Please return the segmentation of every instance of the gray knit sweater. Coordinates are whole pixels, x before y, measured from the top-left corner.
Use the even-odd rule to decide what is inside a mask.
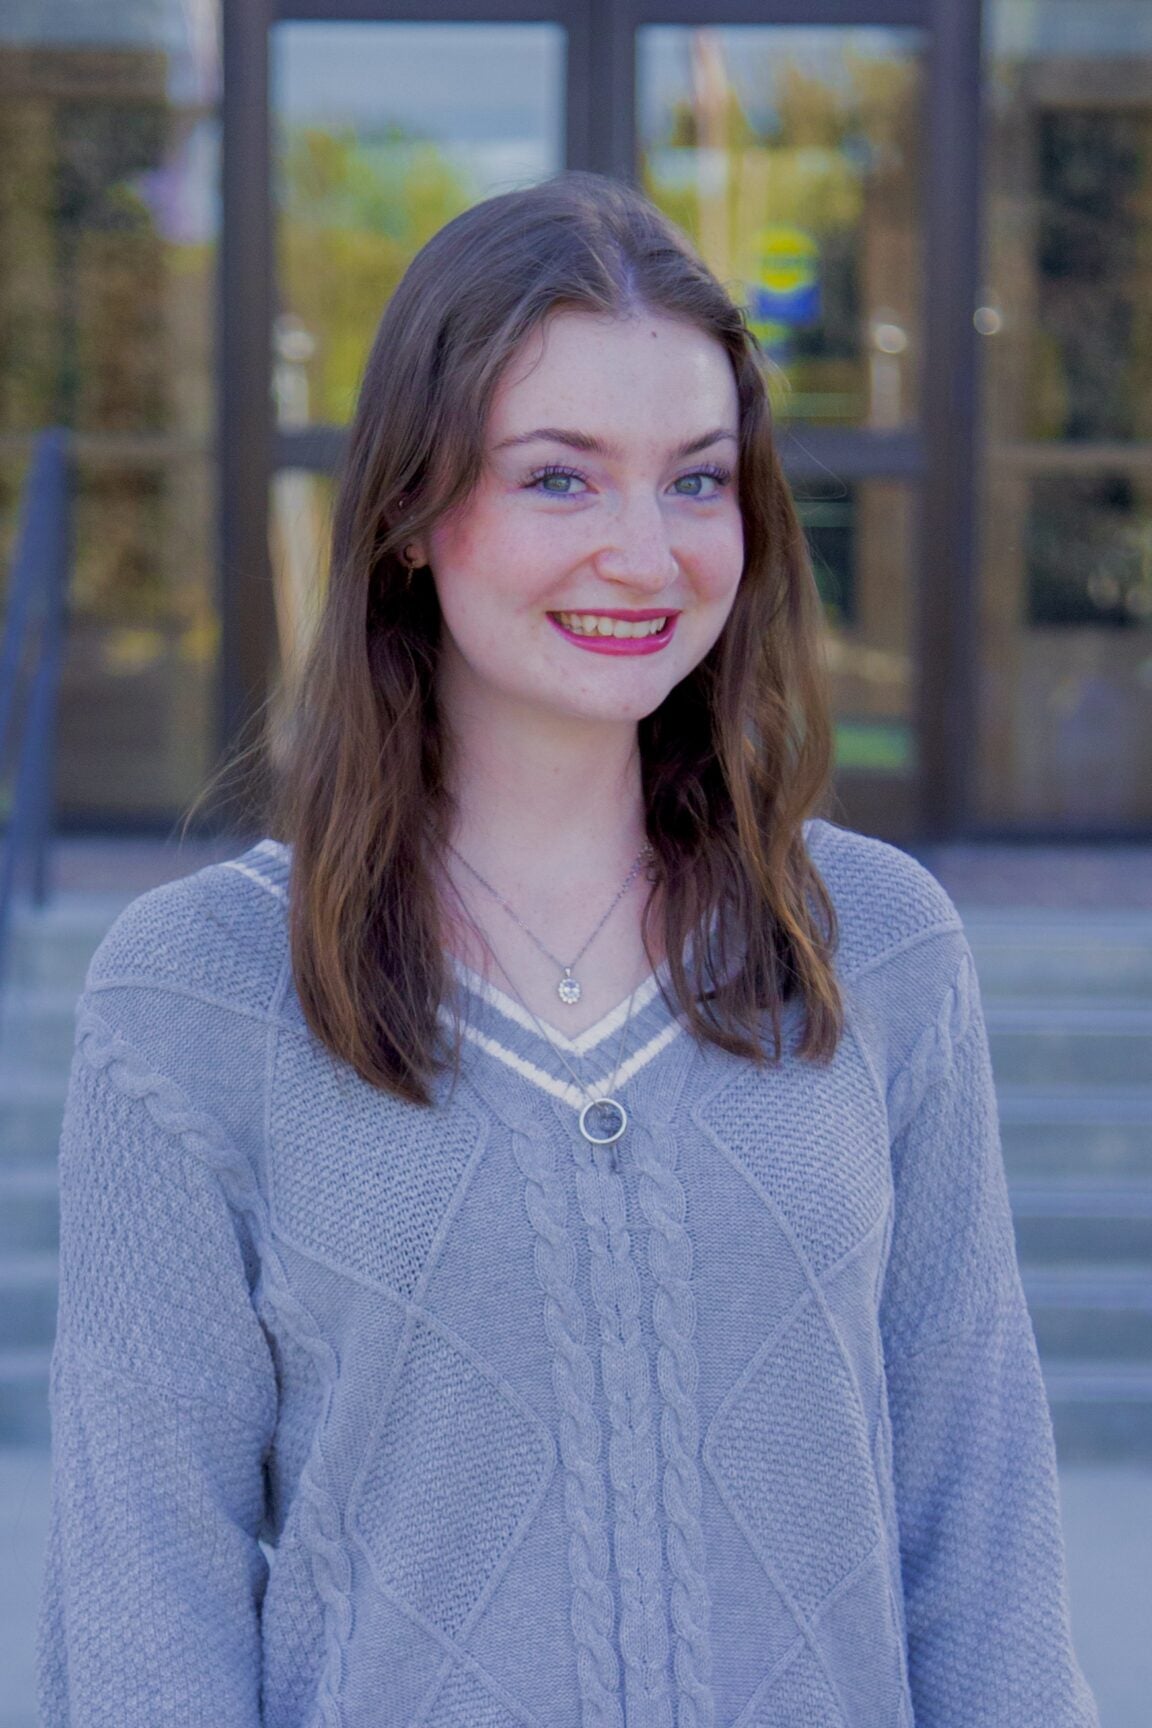
[[[61,1151],[61,1289],[51,1385],[54,1482],[37,1651],[43,1728],[728,1728],[1082,1728],[1099,1720],[1071,1644],[1051,1421],[1018,1272],[985,1032],[972,960],[954,906],[928,873],[897,849],[817,821],[807,839],[839,912],[848,1026],[833,1062],[760,1067],[695,1043],[651,979],[639,993],[617,1088],[633,1118],[613,1160],[575,1131],[583,1096],[529,1017],[497,989],[460,970],[466,1041],[462,1073],[424,1110],[375,1091],[313,1039],[293,989],[284,916],[290,853],[272,841],[134,901],[95,954],[82,999]],[[623,1007],[565,1046],[590,1085],[612,1071]]]

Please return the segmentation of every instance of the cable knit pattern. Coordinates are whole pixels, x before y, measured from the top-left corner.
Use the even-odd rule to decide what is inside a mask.
[[[632,1121],[611,1157],[580,1138],[572,1079],[514,1001],[473,975],[459,979],[468,1032],[460,1070],[422,1111],[365,1085],[310,1034],[290,977],[286,921],[291,852],[273,840],[132,903],[99,948],[82,995],[61,1147],[60,1299],[50,1383],[54,1477],[36,1653],[42,1728],[722,1728],[1099,1728],[1072,1643],[1051,1421],[1018,1267],[976,971],[955,908],[925,870],[892,847],[816,822],[806,835],[838,912],[848,1026],[831,1062],[757,1067],[695,1043],[649,981],[616,1084]],[[568,1045],[591,1074],[608,1073],[624,1016],[617,1009]]]
[[[653,1321],[658,1342],[657,1375],[664,1402],[660,1428],[664,1458],[663,1503],[668,1520],[667,1549],[672,1575],[671,1616],[676,1638],[675,1669],[680,1701],[679,1728],[714,1728],[715,1708],[711,1686],[710,1603],[707,1584],[699,1469],[698,1365],[693,1342],[696,1326],[695,1301],[692,1284],[692,1244],[684,1225],[687,1208],[685,1191],[670,1163],[664,1161],[647,1133],[639,1132],[634,1143],[640,1204],[650,1224],[647,1260],[654,1276]]]
[[[609,1461],[615,1500],[615,1552],[621,1599],[620,1639],[626,1667],[626,1722],[661,1728],[672,1721],[666,1678],[667,1630],[661,1597],[660,1527],[656,1516],[657,1482],[656,1438],[649,1377],[650,1367],[640,1335],[641,1289],[625,1219],[623,1186],[613,1161],[580,1139],[575,1143],[576,1189],[587,1228],[591,1250],[591,1282],[601,1329],[601,1371],[610,1420]]]
[[[154,1073],[97,1012],[82,1008],[77,1015],[77,1056],[95,1072],[104,1072],[113,1085],[144,1105],[158,1128],[211,1170],[233,1208],[251,1222],[261,1255],[266,1301],[292,1335],[313,1356],[327,1389],[326,1404],[330,1404],[338,1373],[337,1357],[292,1292],[269,1235],[266,1205],[247,1164],[239,1159],[212,1116],[191,1108],[187,1100],[166,1077]],[[333,1726],[341,1721],[338,1698],[343,1652],[351,1628],[350,1569],[342,1537],[340,1512],[323,1482],[321,1454],[316,1450],[316,1468],[300,1477],[304,1536],[309,1541],[316,1587],[327,1607],[325,1671],[320,1682],[321,1722]],[[51,1660],[41,1640],[38,1656],[42,1667]],[[99,1710],[106,1701],[94,1697],[92,1707]],[[62,1305],[67,1299],[67,1285],[62,1288]],[[117,1720],[114,1711],[106,1719],[111,1723]]]
[[[586,1724],[599,1728],[621,1728],[624,1720],[619,1699],[619,1662],[613,1642],[615,1606],[607,1579],[609,1567],[605,1488],[598,1464],[601,1447],[601,1427],[594,1408],[595,1370],[586,1344],[587,1324],[584,1306],[576,1290],[576,1253],[567,1225],[567,1202],[557,1174],[555,1152],[528,1135],[516,1134],[512,1142],[524,1180],[524,1206],[536,1236],[533,1258],[537,1280],[544,1295],[544,1326],[553,1351],[551,1376],[559,1411],[560,1448],[567,1474],[565,1502],[570,1530],[567,1552],[573,1587],[571,1622],[577,1645],[577,1665]]]

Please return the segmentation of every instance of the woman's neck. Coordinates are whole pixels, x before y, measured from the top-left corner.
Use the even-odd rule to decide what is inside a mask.
[[[650,888],[644,871],[637,873],[576,967],[584,997],[576,1008],[559,1007],[556,994],[560,973],[538,944],[567,964],[578,955],[615,898],[646,840],[636,727],[557,723],[545,714],[495,715],[452,717],[449,780],[453,801],[450,839],[458,857],[449,856],[446,907],[451,923],[450,944],[467,963],[554,1024],[564,1023],[574,1035],[624,999],[664,956],[659,940],[650,955],[644,949],[639,922]]]
[[[568,875],[586,876],[597,861],[611,876],[622,859],[630,860],[646,839],[640,762],[635,724],[628,722],[616,726],[559,720],[551,716],[502,709],[482,715],[458,715],[451,726],[450,781],[453,810],[452,842],[477,865],[515,859],[519,876],[528,868],[543,881],[561,881]]]

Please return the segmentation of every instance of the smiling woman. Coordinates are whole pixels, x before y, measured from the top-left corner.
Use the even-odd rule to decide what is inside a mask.
[[[723,348],[700,328],[653,313],[623,317],[559,310],[527,338],[495,391],[489,413],[485,463],[469,500],[412,546],[421,563],[431,566],[444,629],[439,674],[445,713],[488,711],[498,695],[537,707],[536,725],[575,720],[634,723],[655,710],[713,647],[732,609],[743,568],[743,530],[734,471],[739,417],[735,377]],[[650,659],[630,677],[573,659],[571,646],[602,656]],[[535,425],[547,411],[558,411],[563,427]],[[562,451],[579,453],[579,465],[555,460]]]
[[[532,1012],[555,1000],[556,968],[527,932],[546,929],[573,951],[644,842],[653,857],[593,958],[569,1032],[615,1006],[667,957],[670,993],[698,1035],[755,1061],[778,1049],[785,1002],[801,1004],[805,1055],[828,1055],[840,1029],[840,999],[829,957],[835,916],[801,831],[828,784],[830,725],[820,657],[822,615],[805,543],[774,448],[762,360],[741,313],[677,231],[640,196],[595,177],[573,175],[489,201],[452,220],[418,255],[386,309],[369,357],[336,508],[329,590],[301,700],[298,741],[268,829],[294,846],[293,954],[300,993],[312,1030],[366,1080],[421,1103],[437,1064],[452,1056],[440,1011],[453,959],[511,980]],[[491,927],[492,905],[458,863],[461,856],[502,887],[523,921]],[[358,963],[370,934],[374,968]]]
[[[210,1722],[215,1728],[618,1727],[1086,1728],[1098,1720],[1071,1646],[1051,1423],[1017,1265],[979,990],[957,911],[928,873],[899,851],[816,817],[830,759],[815,584],[774,446],[761,360],[740,312],[677,231],[634,190],[576,174],[472,208],[425,246],[387,307],[366,372],[336,511],[331,578],[270,834],[238,858],[140,898],[117,920],[88,973],[61,1153],[61,1309],[53,1367],[53,1508],[39,1650],[44,1727]]]

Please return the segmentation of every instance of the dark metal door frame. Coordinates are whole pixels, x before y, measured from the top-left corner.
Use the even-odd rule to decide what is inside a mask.
[[[887,478],[919,482],[914,722],[918,749],[917,838],[954,838],[970,826],[978,639],[976,602],[977,338],[973,320],[981,280],[980,185],[981,0],[224,0],[222,223],[219,278],[220,670],[219,731],[223,749],[253,729],[269,687],[275,626],[267,537],[268,488],[274,469],[285,464],[329,469],[339,448],[340,431],[322,427],[288,436],[274,432],[271,405],[271,332],[274,258],[268,64],[269,28],[279,21],[559,22],[567,30],[566,137],[568,164],[633,178],[635,171],[635,40],[640,24],[755,24],[905,26],[926,30],[924,222],[924,363],[919,424],[910,431],[889,432],[805,426],[781,441],[790,477],[831,471],[844,480]]]

